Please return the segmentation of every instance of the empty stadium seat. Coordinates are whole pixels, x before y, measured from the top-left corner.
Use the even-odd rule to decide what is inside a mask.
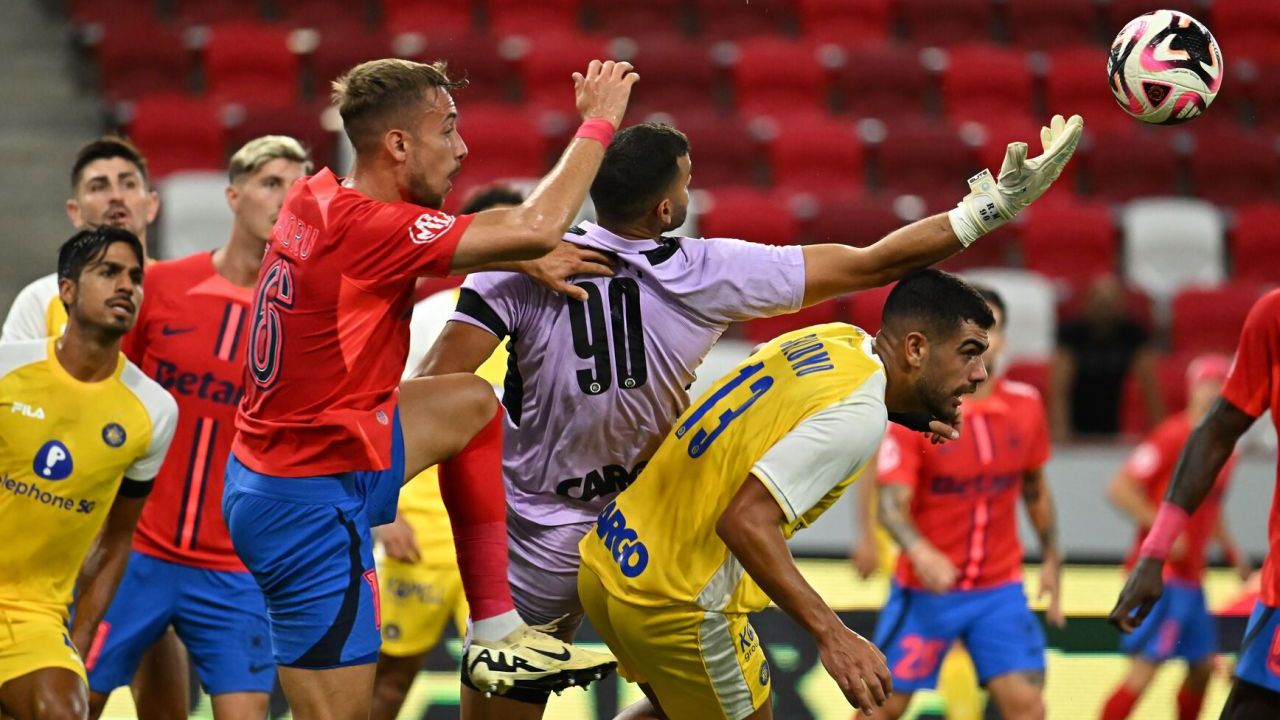
[[[272,5],[276,18],[287,27],[307,27],[321,30],[357,32],[368,27],[370,16],[368,3],[361,0],[354,2],[334,2],[330,0],[272,0]]]
[[[1096,132],[1086,129],[1085,134],[1088,141],[1073,162],[1079,162],[1087,177],[1087,187],[1090,194],[1109,201],[1123,201],[1144,196],[1177,195],[1180,188],[1180,166],[1172,145],[1171,135],[1158,129],[1136,128],[1128,132]]]
[[[334,133],[324,128],[321,123],[321,113],[328,104],[326,100],[322,103],[314,103],[309,107],[248,107],[227,130],[227,148],[233,152],[252,139],[266,135],[287,135],[300,141],[310,151],[315,170],[333,165],[336,138]]]
[[[583,0],[539,0],[533,3],[526,0],[486,0],[487,20],[490,32],[496,35],[523,35],[531,38],[540,37],[545,34],[570,34],[582,31],[582,20]]]
[[[1246,92],[1253,121],[1270,131],[1280,130],[1280,62],[1274,63],[1259,63],[1254,66],[1254,76],[1246,86]],[[1227,65],[1229,74],[1234,65]],[[1227,83],[1233,78],[1228,77]]]
[[[1048,276],[1078,283],[1103,274],[1116,273],[1116,233],[1110,208],[1103,204],[1083,204],[1050,201],[1046,198],[1024,211],[1020,229],[1024,266],[1029,270]]]
[[[1048,115],[1059,114],[1066,116],[1077,113],[1086,119],[1091,130],[1106,131],[1112,128],[1129,128],[1134,121],[1116,102],[1107,85],[1107,52],[1102,48],[1093,46],[1055,48],[1049,54],[1048,72],[1044,79],[1045,109]]]
[[[1238,128],[1209,125],[1193,125],[1188,128],[1195,136],[1196,148],[1189,156],[1192,188],[1196,196],[1222,205],[1240,205],[1280,199],[1277,193],[1280,180],[1280,158],[1277,154],[1277,139],[1269,134],[1244,131]]]
[[[261,3],[242,0],[169,0],[168,4],[174,19],[180,26],[205,25],[216,23],[261,21]]]
[[[907,36],[911,42],[921,45],[950,46],[960,41],[971,42],[981,42],[991,38],[994,21],[994,4],[988,0],[898,0],[899,13],[906,27]]]
[[[189,89],[190,55],[180,34],[171,28],[151,22],[117,23],[104,28],[101,40],[95,48],[100,92],[107,100],[116,101],[130,99],[151,94],[183,93]]]
[[[737,187],[709,189],[709,204],[703,208],[699,218],[699,230],[704,237],[717,237],[734,238],[772,245],[788,245],[797,243],[799,234],[797,221],[787,207],[779,202],[776,194],[768,191]]]
[[[747,321],[742,325],[744,335],[751,343],[763,343],[785,333],[805,327],[839,321],[843,320],[842,306],[839,299],[833,299],[804,308],[795,313]]]
[[[123,129],[137,144],[148,159],[150,173],[153,178],[160,178],[179,170],[224,170],[226,158],[226,135],[219,104],[204,99],[171,95],[143,97],[132,103],[131,116]]]
[[[1041,49],[1073,44],[1087,44],[1096,42],[1097,22],[1096,7],[1094,3],[1077,0],[1006,0],[1007,26],[1012,40],[1023,47]]]
[[[460,100],[465,104],[473,102],[510,101],[517,93],[517,83],[512,71],[512,65],[499,51],[499,42],[492,36],[475,32],[466,32],[454,36],[434,35],[423,36],[415,34],[408,36],[423,42],[421,49],[408,55],[410,59],[425,62],[446,61],[452,76],[468,79],[468,86],[459,92]],[[573,94],[570,88],[566,93]]]
[[[740,110],[748,113],[797,112],[825,110],[827,106],[827,75],[819,63],[817,44],[772,38],[754,38],[736,43],[737,56],[731,67],[736,105]]]
[[[145,23],[155,23],[158,19],[155,0],[118,0],[108,3],[97,0],[67,0],[66,8],[71,22],[76,25],[99,25],[109,27],[119,24]]]
[[[860,193],[847,193],[831,195],[825,193],[819,196],[816,215],[805,223],[807,240],[814,243],[839,243],[859,247],[867,247],[904,224],[902,219],[893,211],[891,198]]]
[[[1280,284],[1280,244],[1277,240],[1277,234],[1280,229],[1280,204],[1270,203],[1241,208],[1237,210],[1232,234],[1233,276],[1239,280],[1260,283]]]
[[[301,94],[300,59],[289,47],[290,30],[262,23],[230,23],[215,26],[211,29],[207,43],[203,50],[203,60],[206,91],[211,98],[223,102],[236,102],[254,106],[292,106],[297,104]]]
[[[1048,398],[1049,394],[1050,374],[1050,365],[1048,361],[1023,359],[1010,363],[1005,368],[996,367],[997,374],[1011,381],[1023,383],[1036,389],[1042,398]]]
[[[508,177],[540,177],[547,171],[549,146],[547,138],[539,126],[537,119],[524,112],[513,112],[507,106],[469,102],[459,113],[458,131],[468,147],[468,156],[463,162],[463,169],[455,183],[457,196],[462,194],[463,185],[470,186]]]
[[[889,0],[797,0],[796,9],[802,34],[807,38],[837,43],[849,46],[881,42],[889,37],[891,22],[891,8]]]
[[[1056,341],[1056,302],[1054,288],[1048,280],[1039,274],[1022,270],[1002,268],[985,268],[966,271],[964,275],[966,280],[987,286],[999,293],[1007,308],[1007,316],[1005,320],[1006,344],[1003,356],[1009,362],[1024,360],[1042,361],[1051,357]]]
[[[576,116],[572,76],[573,72],[585,72],[591,60],[600,59],[612,59],[608,42],[606,38],[578,33],[561,35],[539,33],[536,37],[530,37],[531,43],[526,54],[517,61],[517,71],[521,81],[525,103],[535,108],[560,110]]]
[[[312,95],[316,97],[328,97],[332,81],[360,62],[392,56],[392,38],[381,30],[350,29],[342,32],[335,28],[320,30],[319,41],[314,50],[307,57],[310,69]]]
[[[696,11],[696,19],[699,36],[703,39],[711,40],[754,36],[781,32],[793,15],[792,0],[753,0],[749,4],[738,0],[690,0]]]
[[[1028,116],[1033,109],[1033,80],[1025,51],[993,45],[964,45],[949,48],[947,66],[942,78],[943,103],[947,116],[954,121],[981,121],[992,116]]]
[[[381,0],[381,16],[385,28],[393,35],[408,32],[421,33],[433,38],[448,38],[459,39],[468,35],[473,29],[474,10],[472,0]]]
[[[705,44],[668,34],[646,36],[639,39],[631,61],[638,68],[643,68],[643,89],[634,93],[628,106],[628,117],[638,120],[653,112],[680,112],[692,109],[701,109],[708,112],[715,109],[718,71],[712,62]]]
[[[1186,199],[1155,199],[1131,202],[1122,212],[1121,221],[1127,279],[1158,301],[1168,300],[1184,286],[1192,285],[1217,286],[1225,277],[1223,220],[1218,210],[1208,202]]]
[[[180,172],[172,174],[155,184],[161,199],[161,211],[158,218],[158,259],[168,259],[182,257],[196,252],[213,250],[225,244],[229,238],[234,218],[226,202],[224,192],[227,185],[227,177],[224,171],[207,171],[203,172]]]
[[[1234,282],[1218,287],[1184,287],[1174,296],[1171,305],[1170,347],[1173,353],[1199,354],[1207,352],[1234,353],[1246,316],[1261,293],[1259,287],[1251,283]]]
[[[976,172],[980,163],[973,148],[968,145],[955,128],[947,124],[918,117],[910,118],[903,117],[887,123],[885,138],[872,150],[883,190],[894,193],[908,193],[923,197],[929,210],[939,211],[954,205],[966,192],[965,180]]]
[[[853,122],[847,119],[835,119],[824,115],[800,113],[785,113],[775,118],[776,132],[766,145],[772,171],[773,184],[780,190],[803,190],[812,192],[853,191],[861,189],[865,183],[862,145]]]
[[[879,332],[882,326],[882,313],[884,304],[896,283],[890,283],[884,286],[868,289],[845,296],[846,313],[850,323],[873,335]]]
[[[1276,42],[1280,35],[1280,3],[1255,0],[1215,0],[1212,9],[1212,30],[1217,40],[1235,56],[1252,58],[1258,60],[1280,61],[1280,43]]]
[[[592,19],[591,30],[616,36],[641,37],[674,36],[680,33],[688,4],[683,0],[588,0],[588,12]]]
[[[1101,5],[1104,15],[1104,25],[1103,30],[1105,42],[1109,44],[1116,34],[1132,19],[1143,14],[1175,5],[1185,8],[1189,5],[1194,15],[1199,14],[1198,20],[1205,21],[1204,13],[1197,7],[1188,3],[1172,3],[1167,0],[1109,0]]]
[[[931,95],[936,91],[932,77],[921,62],[918,50],[893,44],[846,47],[844,64],[837,69],[833,82],[838,96],[841,109],[861,117],[874,117],[886,119],[923,112]]]
[[[748,129],[744,120],[736,116],[696,110],[688,111],[676,110],[673,124],[689,137],[693,167],[693,182],[695,187],[752,184],[759,175],[762,150]]]

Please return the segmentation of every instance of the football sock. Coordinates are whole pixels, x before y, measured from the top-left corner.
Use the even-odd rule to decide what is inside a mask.
[[[1134,692],[1122,683],[1108,699],[1103,709],[1101,720],[1125,720],[1128,716],[1139,698],[1139,694]]]
[[[484,621],[509,614],[516,615],[508,584],[508,547],[505,494],[502,475],[503,410],[499,407],[494,416],[471,440],[461,452],[439,465],[441,495],[452,525],[458,563],[464,591],[473,621],[473,632],[478,639],[499,640],[515,627],[493,636],[494,632],[508,625],[509,621],[488,624]]]
[[[1204,699],[1204,693],[1195,691],[1184,687],[1179,690],[1177,697],[1178,720],[1196,720],[1200,713]]]

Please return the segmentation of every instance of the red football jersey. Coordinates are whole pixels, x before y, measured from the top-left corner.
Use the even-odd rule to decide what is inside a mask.
[[[1130,455],[1125,465],[1125,473],[1142,484],[1152,504],[1158,506],[1163,498],[1182,450],[1193,428],[1185,413],[1178,413],[1159,424]],[[1220,515],[1221,503],[1234,462],[1234,455],[1224,467],[1209,495],[1189,520],[1184,532],[1186,546],[1184,555],[1178,560],[1170,559],[1165,568],[1164,578],[1199,584],[1202,580],[1206,563],[1205,555]],[[1147,534],[1146,529],[1140,529],[1126,562],[1126,567],[1131,567],[1136,561],[1140,547]]]
[[[234,418],[242,393],[244,344],[247,336],[251,289],[233,285],[214,270],[211,252],[148,265],[145,275],[144,298],[135,327],[126,337],[123,349],[133,362],[171,393],[177,402],[179,415],[175,436],[134,533],[134,549],[149,555],[177,563],[215,570],[245,571],[232,546],[221,509],[225,465],[234,433]]]
[[[232,448],[241,463],[259,473],[283,477],[300,477],[389,468],[391,463],[391,424],[407,354],[414,283],[418,276],[447,275],[459,239],[474,216],[454,216],[406,202],[379,202],[343,185],[328,169],[293,184],[276,222],[254,293],[244,379],[246,392],[236,419],[237,434]]]
[[[994,586],[1021,579],[1022,550],[1017,531],[1018,502],[1025,472],[1043,466],[1050,454],[1045,408],[1038,392],[1029,385],[999,378],[992,394],[980,400],[967,399],[962,406],[963,430],[957,441],[934,445],[922,434],[891,424],[878,455],[878,483],[912,486],[911,517],[923,536],[950,559],[960,572],[955,590],[970,590]],[[923,587],[904,552],[898,559],[897,582],[906,587]]]
[[[1222,391],[1222,397],[1248,415],[1255,418],[1270,409],[1273,422],[1280,432],[1280,290],[1274,290],[1261,297],[1251,310],[1243,327],[1232,369]],[[1276,565],[1280,558],[1280,491],[1274,494],[1269,521],[1269,549],[1262,571],[1261,597],[1264,604],[1274,607],[1280,605],[1280,569]],[[1280,485],[1280,468],[1277,469],[1277,481]]]

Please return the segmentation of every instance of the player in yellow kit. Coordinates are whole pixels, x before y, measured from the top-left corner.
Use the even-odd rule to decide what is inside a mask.
[[[831,324],[802,329],[774,339],[715,384],[683,415],[638,479],[601,512],[594,530],[583,539],[579,590],[586,614],[619,660],[620,673],[641,685],[647,699],[627,712],[628,718],[771,718],[768,663],[747,615],[775,603],[814,637],[824,666],[853,706],[866,709],[882,704],[892,688],[883,654],[867,640],[847,629],[799,573],[785,540],[823,514],[858,475],[879,447],[888,414],[925,413],[949,423],[957,417],[961,398],[987,377],[982,360],[993,315],[980,295],[956,277],[930,268],[905,276],[889,295],[883,312],[884,328],[874,339],[851,325]]]
[[[59,293],[69,315],[62,338],[0,344],[0,548],[0,691],[0,713],[17,719],[86,717],[87,689],[81,652],[91,652],[92,636],[116,588],[127,560],[133,529],[171,439],[178,415],[173,398],[120,353],[120,339],[134,325],[140,300],[144,257],[137,237],[126,231],[106,227],[77,233],[60,249],[58,271]],[[74,627],[67,629],[73,590],[77,590]]]

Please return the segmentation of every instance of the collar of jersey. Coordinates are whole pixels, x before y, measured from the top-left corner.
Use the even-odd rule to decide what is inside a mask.
[[[590,238],[591,245],[620,253],[637,254],[659,246],[659,242],[653,239],[645,239],[637,240],[624,238],[590,221],[584,221],[578,224],[587,233],[586,237]],[[574,237],[570,235],[565,238],[572,241]]]
[[[110,376],[100,381],[92,382],[86,382],[73,377],[62,365],[56,354],[56,346],[57,338],[48,338],[46,361],[53,375],[63,382],[86,390],[106,387],[119,378],[123,370],[125,362],[123,354],[118,354],[116,368]]]

